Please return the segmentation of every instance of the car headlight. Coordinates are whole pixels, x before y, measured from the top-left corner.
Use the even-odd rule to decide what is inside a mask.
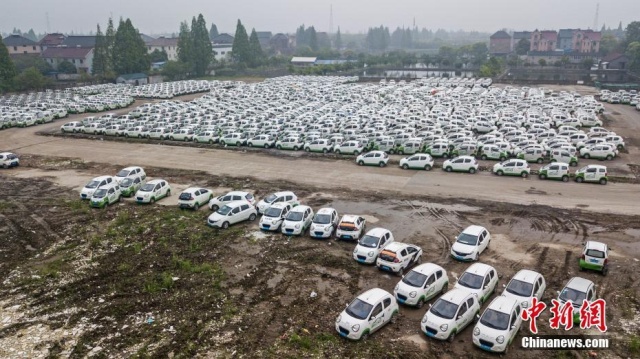
[[[324,229],[325,232],[330,232],[332,227],[333,226],[326,226]]]
[[[413,291],[409,293],[409,295],[411,298],[415,298],[417,294],[417,292],[415,291]]]
[[[351,328],[353,332],[358,332],[360,328],[360,325],[358,324],[356,324],[351,327]]]
[[[354,249],[353,253],[356,254],[357,254],[358,250],[357,252],[357,247],[355,248]]]
[[[504,339],[505,339],[503,335],[501,335],[496,338],[496,342],[499,344],[503,344],[504,343]]]
[[[341,321],[341,315],[337,318],[336,323],[340,323]]]
[[[524,310],[524,308],[528,308],[529,305],[527,301],[523,301],[521,304],[521,306]]]
[[[448,325],[446,324],[444,324],[440,326],[440,330],[443,332],[446,332],[448,329]]]
[[[295,229],[300,229],[300,225],[298,223],[296,226],[295,224]]]
[[[373,252],[375,251],[370,251],[368,254],[369,257],[373,257],[375,253]]]
[[[397,291],[399,288],[399,284],[397,284],[394,289],[394,291]]]
[[[422,319],[421,321],[422,323],[426,323],[427,321],[427,315],[425,314]]]
[[[479,336],[480,334],[480,329],[477,327],[475,327],[473,331],[473,333],[475,336]]]

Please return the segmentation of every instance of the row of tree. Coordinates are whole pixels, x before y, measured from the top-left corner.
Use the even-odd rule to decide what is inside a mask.
[[[191,23],[191,28],[186,21],[180,24],[180,31],[178,39],[178,59],[185,67],[188,74],[192,74],[196,76],[205,76],[213,59],[213,53],[210,33],[207,29],[206,22],[203,15],[199,14],[197,18],[193,17]]]
[[[150,64],[150,60],[145,43],[137,29],[133,25],[130,19],[120,20],[117,30],[114,30],[113,20],[110,17],[106,31],[103,35],[99,24],[97,25],[96,38],[96,42],[94,50],[93,69],[93,74],[99,78],[105,80],[113,80],[119,74],[128,74],[148,71]]]

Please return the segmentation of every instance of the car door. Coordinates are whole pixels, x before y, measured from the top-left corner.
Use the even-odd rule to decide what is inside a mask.
[[[460,333],[471,321],[468,314],[469,311],[467,302],[465,301],[460,305],[456,315],[455,318],[455,326],[457,329],[457,333]]]
[[[394,297],[392,302],[392,297],[386,297],[383,301],[383,303],[384,323],[386,323],[390,321],[392,317],[394,308],[391,303],[395,302],[395,298]]]
[[[248,220],[251,214],[250,207],[248,204],[242,204],[240,207],[240,213],[241,221]]]
[[[559,170],[560,166],[556,165],[551,165],[548,170],[547,177],[554,178],[559,177]]]
[[[588,168],[586,171],[585,176],[585,180],[589,181],[593,181],[596,180],[596,176],[597,168]]]
[[[521,323],[522,320],[520,316],[520,312],[521,310],[519,305],[516,305],[511,314],[510,325],[509,323],[508,333],[507,337],[509,338],[507,342],[508,345],[510,343],[517,333],[520,327]]]
[[[107,193],[107,200],[110,205],[116,201],[116,192],[114,188],[110,188]]]
[[[233,224],[241,221],[242,220],[240,212],[240,206],[238,206],[233,209],[228,217],[228,222],[231,224]]]
[[[479,254],[481,254],[487,247],[488,239],[485,237],[487,237],[487,233],[488,232],[484,231],[480,234],[478,244]]]
[[[510,161],[503,166],[503,170],[505,174],[510,174],[514,173],[515,169],[515,162]]]
[[[436,282],[436,275],[434,272],[433,274],[429,275],[426,281],[424,286],[425,300],[429,300],[431,299],[440,292],[441,288],[441,286],[439,287]]]
[[[382,303],[378,303],[373,309],[369,318],[370,328],[370,333],[372,333],[379,329],[384,324],[385,316],[383,309]]]
[[[156,199],[161,196],[161,186],[158,182],[154,188],[154,190],[153,194]]]

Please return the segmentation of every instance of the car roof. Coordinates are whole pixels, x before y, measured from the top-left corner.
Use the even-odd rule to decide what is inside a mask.
[[[316,214],[331,214],[335,211],[337,211],[333,208],[327,207],[323,208],[322,208],[317,211]]]
[[[292,212],[302,212],[306,211],[306,210],[311,208],[311,207],[304,205],[299,205],[297,206],[292,208],[291,211]]]
[[[432,263],[425,263],[417,266],[412,269],[414,271],[423,274],[427,275],[432,273],[438,270],[442,270],[446,273],[446,270],[440,266],[436,264]]]
[[[190,187],[183,190],[183,194],[185,192],[194,192],[198,190],[203,189],[203,187]]]
[[[161,182],[165,180],[161,179],[153,179],[155,180],[148,181],[147,184],[156,184]]]
[[[136,169],[139,169],[137,168],[142,169],[141,167],[137,166],[129,166],[131,167],[126,167],[122,169],[125,170],[130,171]]]
[[[226,206],[228,206],[234,208],[244,204],[252,205],[250,203],[245,200],[239,200],[237,201],[233,201],[226,204]]]
[[[459,288],[455,288],[450,290],[440,297],[442,299],[455,304],[459,304],[463,302],[463,301],[472,293],[467,290]]]
[[[250,193],[247,192],[239,191],[232,191],[227,193],[221,196],[225,197],[223,196],[233,195],[231,196],[236,195],[244,196]]]
[[[461,232],[463,233],[473,235],[480,235],[484,229],[485,230],[487,229],[483,227],[476,225],[470,225]]]
[[[595,284],[591,281],[587,279],[580,277],[572,277],[567,283],[565,287],[574,289],[586,292],[586,291],[589,287],[590,286]]]
[[[504,313],[511,314],[512,309],[517,305],[519,305],[518,299],[511,297],[502,296],[498,296],[492,300],[487,309],[491,309],[495,311]]]
[[[530,283],[534,283],[537,277],[542,275],[539,273],[531,270],[523,269],[518,272],[514,275],[512,279],[514,279],[525,282]]]
[[[602,168],[606,169],[606,166],[602,165],[590,164],[585,167],[590,168]]]
[[[482,263],[474,263],[465,270],[465,272],[469,272],[470,273],[484,276],[487,273],[491,270],[494,269],[492,266]]]
[[[369,235],[375,237],[380,237],[384,235],[385,233],[390,232],[389,230],[382,228],[374,228],[366,232],[366,235]]]
[[[347,214],[343,215],[340,222],[346,222],[355,223],[360,216],[356,215],[350,215]]]
[[[370,304],[374,304],[384,297],[392,295],[388,292],[380,288],[374,288],[368,290],[357,297],[359,299]]]
[[[275,192],[274,194],[277,196],[282,196],[291,195],[295,197],[297,196],[291,191],[282,191],[280,192]]]
[[[14,153],[8,152],[1,152],[0,155],[9,155]]]
[[[608,246],[604,243],[595,241],[587,241],[585,245],[587,249],[593,249],[602,251],[606,251],[607,247]]]
[[[412,246],[412,245],[406,243],[398,242],[392,242],[388,244],[387,244],[384,249],[385,250],[393,252],[396,252],[405,248]]]
[[[568,166],[568,164],[564,162],[552,162],[550,163],[546,166],[545,167],[553,165],[561,165]]]
[[[279,202],[269,206],[272,208],[284,208],[290,206],[291,206],[291,204],[287,202]]]
[[[113,178],[113,176],[106,175],[104,176],[100,176],[93,178],[94,179],[92,180],[99,181],[109,178]]]

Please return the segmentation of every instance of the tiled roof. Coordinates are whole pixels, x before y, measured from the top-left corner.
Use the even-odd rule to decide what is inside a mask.
[[[489,37],[491,38],[489,39],[511,39],[511,36],[506,32],[502,30],[498,31]]]
[[[96,36],[67,36],[61,44],[68,47],[95,47],[96,40]]]
[[[60,33],[50,33],[52,34],[48,34],[40,40],[39,44],[42,46],[56,46],[62,44],[66,36]]]
[[[20,35],[13,34],[3,39],[3,43],[7,46],[30,46],[37,45],[37,43]]]
[[[84,59],[92,50],[92,48],[82,47],[49,47],[43,51],[42,56],[44,58],[52,58],[75,59]]]
[[[166,46],[177,46],[178,42],[178,38],[169,38],[161,37],[156,39],[155,39],[147,43],[147,46],[153,46],[157,47]]]

